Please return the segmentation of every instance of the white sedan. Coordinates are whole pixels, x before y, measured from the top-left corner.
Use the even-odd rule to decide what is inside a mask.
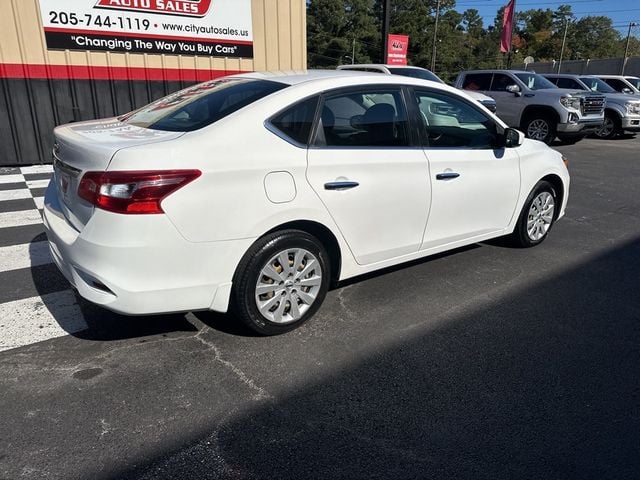
[[[302,74],[245,74],[222,78],[185,89],[121,117],[66,125],[55,129],[54,176],[45,195],[44,218],[53,258],[65,276],[85,299],[120,313],[135,315],[198,310],[233,311],[248,327],[264,335],[283,333],[299,326],[318,310],[329,287],[340,280],[495,237],[509,235],[515,245],[526,247],[542,243],[554,222],[564,215],[570,178],[562,155],[539,142],[525,139],[462,92],[442,84],[407,77],[360,73],[315,71]]]

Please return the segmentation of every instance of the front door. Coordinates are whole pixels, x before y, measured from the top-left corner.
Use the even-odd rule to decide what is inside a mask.
[[[421,249],[445,245],[450,243],[500,231],[507,227],[514,215],[520,189],[519,156],[514,149],[494,148],[497,128],[494,121],[473,104],[456,96],[434,91],[416,89],[415,98],[423,123],[423,138],[424,152],[429,161],[432,184],[432,205]]]

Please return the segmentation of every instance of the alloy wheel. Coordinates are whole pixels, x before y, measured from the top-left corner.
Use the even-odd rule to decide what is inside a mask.
[[[601,127],[597,128],[595,133],[598,137],[605,138],[609,138],[613,133],[615,126],[613,119],[609,117],[605,117],[605,119]]]
[[[536,140],[543,141],[548,137],[550,130],[549,125],[547,121],[543,119],[535,119],[528,124],[527,131],[527,136],[532,139]]]

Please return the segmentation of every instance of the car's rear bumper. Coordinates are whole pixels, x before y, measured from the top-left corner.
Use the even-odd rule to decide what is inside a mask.
[[[54,262],[83,298],[117,312],[130,315],[138,315],[212,309],[219,311],[227,310],[232,279],[236,266],[251,240],[239,240],[224,242],[193,243],[184,239],[165,215],[120,215],[97,209],[82,231],[78,232],[63,216],[53,181],[45,195],[44,222]]]

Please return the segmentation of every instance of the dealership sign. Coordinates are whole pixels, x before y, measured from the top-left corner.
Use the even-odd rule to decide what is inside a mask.
[[[41,15],[48,49],[89,50],[120,52],[253,58],[251,0],[39,0]]]
[[[405,35],[400,35],[388,34],[387,64],[398,65],[407,65],[407,56],[409,37]]]

